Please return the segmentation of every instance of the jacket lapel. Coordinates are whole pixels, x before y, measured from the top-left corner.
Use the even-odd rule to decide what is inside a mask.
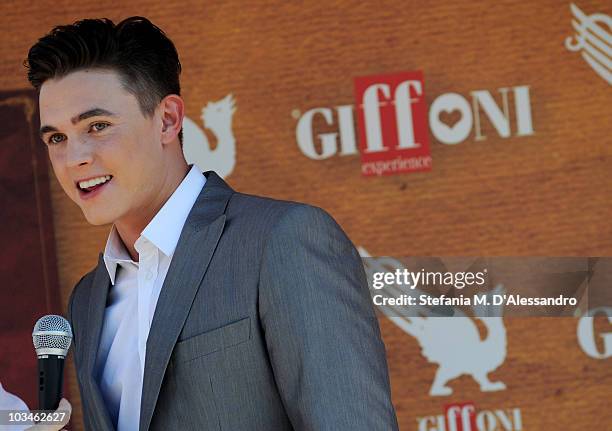
[[[85,413],[90,415],[89,419],[96,430],[109,431],[113,429],[111,421],[98,385],[94,375],[95,365],[104,317],[105,308],[110,284],[110,280],[103,259],[103,255],[100,253],[98,263],[89,295],[88,314],[86,317],[87,326],[86,331],[86,336],[84,340],[85,345],[83,351],[84,358],[82,358],[83,362],[84,372],[82,376],[83,380],[83,390],[87,392],[83,397],[91,403],[91,410]]]
[[[217,245],[225,224],[225,209],[233,191],[224,181],[213,172],[206,172],[207,181],[188,217],[180,237],[158,300],[147,342],[140,416],[140,430],[144,431],[149,429],[165,372],[175,344],[187,318],[194,299]]]

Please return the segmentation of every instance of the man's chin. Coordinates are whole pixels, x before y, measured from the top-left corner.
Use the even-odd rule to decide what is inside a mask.
[[[114,217],[109,214],[104,214],[98,213],[91,211],[82,211],[85,218],[89,224],[97,226],[110,224],[114,222]]]

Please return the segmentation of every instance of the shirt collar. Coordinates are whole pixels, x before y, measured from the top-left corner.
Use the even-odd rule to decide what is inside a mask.
[[[144,237],[163,253],[167,257],[171,257],[175,250],[181,233],[189,213],[193,206],[206,182],[206,178],[195,165],[194,165],[174,192],[142,232],[140,238]],[[133,262],[122,241],[114,225],[113,225],[107,241],[104,253],[104,261],[112,283],[114,286],[117,264]]]
[[[113,225],[110,232],[105,248],[103,257],[108,274],[113,285],[115,284],[115,278],[117,267],[120,263],[133,263],[133,262],[120,238],[114,225]]]

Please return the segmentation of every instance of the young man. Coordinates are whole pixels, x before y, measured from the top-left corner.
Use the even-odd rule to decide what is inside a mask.
[[[116,25],[108,20],[87,20],[56,28],[31,47],[27,61],[29,81],[39,92],[41,131],[55,174],[65,192],[82,210],[87,220],[94,225],[113,223],[109,238],[96,268],[80,280],[70,297],[68,315],[74,331],[74,355],[87,430],[120,430],[393,430],[398,428],[391,400],[385,354],[359,254],[340,228],[324,210],[298,203],[278,201],[234,192],[215,172],[202,173],[187,164],[183,156],[181,130],[185,110],[179,86],[180,63],[173,43],[146,18],[131,17]]]

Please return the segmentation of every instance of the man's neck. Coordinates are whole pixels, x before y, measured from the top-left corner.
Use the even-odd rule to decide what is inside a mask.
[[[169,172],[162,184],[162,188],[146,208],[141,209],[132,219],[125,218],[121,220],[117,220],[114,224],[121,239],[132,260],[138,263],[139,255],[135,248],[135,244],[142,232],[168,200],[179,186],[190,170],[189,166],[186,163],[174,172]]]

